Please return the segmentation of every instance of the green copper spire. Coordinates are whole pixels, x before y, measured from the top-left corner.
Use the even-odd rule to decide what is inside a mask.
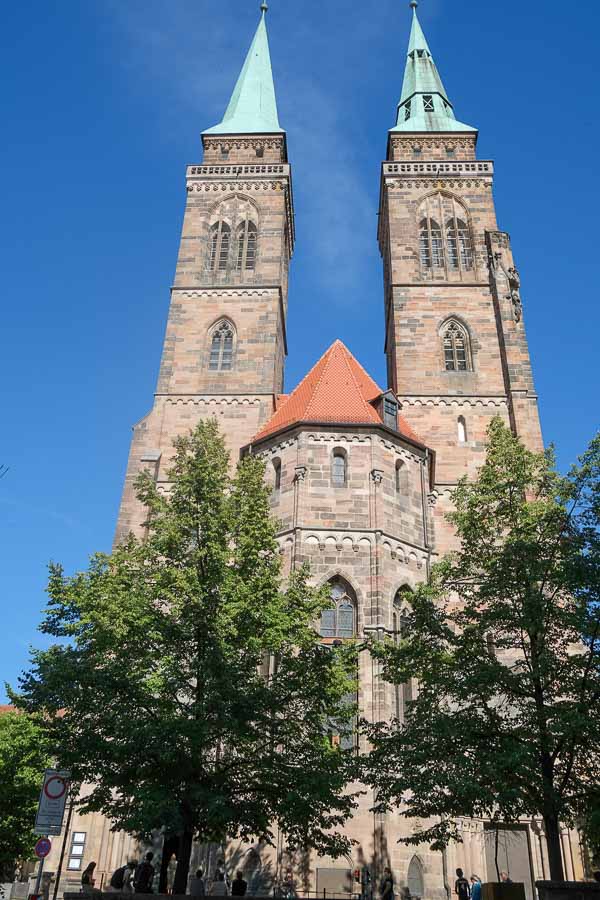
[[[417,0],[411,0],[410,5],[413,11],[413,18],[401,97],[399,101],[396,126],[390,131],[395,132],[473,132],[477,130],[456,120],[452,106],[438,72],[417,15]]]
[[[261,2],[261,18],[252,43],[225,114],[221,123],[205,131],[205,135],[268,133],[283,133],[279,123],[266,24],[267,2]]]

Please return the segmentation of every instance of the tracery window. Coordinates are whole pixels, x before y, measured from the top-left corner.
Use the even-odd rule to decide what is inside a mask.
[[[229,225],[225,221],[220,221],[212,225],[210,239],[210,252],[209,269],[214,272],[226,270],[228,265],[230,245],[231,241],[231,230]]]
[[[333,451],[331,467],[331,474],[332,484],[338,487],[346,485],[347,477],[347,457],[345,451],[341,449],[337,449]]]
[[[247,219],[238,226],[237,237],[237,271],[244,271],[254,270],[256,263],[257,241],[258,234],[256,225],[252,221]]]
[[[419,208],[419,252],[421,267],[424,271],[441,276],[440,270],[461,275],[474,269],[474,259],[472,235],[465,208],[459,200],[451,195],[440,192],[425,198]]]
[[[233,363],[233,355],[234,333],[233,327],[230,322],[224,320],[217,325],[212,334],[209,365],[209,369],[213,371],[228,371],[232,369]]]
[[[469,338],[466,329],[460,323],[453,319],[445,324],[442,335],[445,367],[446,371],[467,371],[471,369],[471,358]]]
[[[329,638],[350,639],[355,636],[355,608],[356,601],[353,593],[349,585],[341,579],[334,579],[331,583],[331,598],[334,606],[323,611],[321,616],[320,633],[322,638]]]

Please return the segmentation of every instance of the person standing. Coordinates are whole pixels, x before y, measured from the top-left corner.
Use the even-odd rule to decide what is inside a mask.
[[[167,893],[172,895],[173,891],[173,887],[177,868],[177,858],[175,853],[173,853],[168,863],[167,868]]]
[[[482,888],[481,881],[477,875],[472,874],[470,878],[471,885],[470,888],[471,900],[481,900]]]
[[[81,878],[82,893],[91,893],[94,886],[94,871],[97,863],[94,861],[89,863],[83,872]]]
[[[223,871],[218,870],[216,873],[216,877],[209,892],[210,896],[228,896],[228,888],[225,880],[225,876]]]
[[[190,882],[190,895],[193,897],[206,897],[206,889],[203,870],[201,868],[196,871],[195,877],[192,878]]]
[[[231,895],[236,896],[245,897],[247,890],[247,883],[244,879],[242,870],[237,870],[236,877],[233,881],[231,887]]]
[[[149,894],[153,892],[154,868],[152,861],[155,855],[151,851],[146,854],[144,859],[136,868],[133,883],[135,893],[144,894]]]
[[[394,896],[394,883],[392,873],[390,867],[385,867],[384,870],[382,879],[381,879],[379,892],[380,900],[393,900]]]
[[[456,875],[457,877],[455,883],[454,892],[459,900],[470,900],[471,894],[469,883],[464,876],[464,871],[460,868],[456,868]]]
[[[507,871],[502,871],[501,874],[501,882],[505,884],[513,884],[512,880],[509,875]]]
[[[133,893],[134,891],[133,881],[135,876],[136,864],[135,860],[129,860],[125,868],[123,874],[123,880],[122,891],[125,893]]]

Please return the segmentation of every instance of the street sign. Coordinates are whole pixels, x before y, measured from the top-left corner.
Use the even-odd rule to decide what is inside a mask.
[[[43,859],[48,856],[51,851],[52,845],[49,839],[44,837],[39,839],[36,844],[34,850],[35,854],[39,859]]]
[[[45,772],[34,829],[35,833],[45,835],[57,835],[61,833],[62,824],[69,786],[70,772],[49,769]]]

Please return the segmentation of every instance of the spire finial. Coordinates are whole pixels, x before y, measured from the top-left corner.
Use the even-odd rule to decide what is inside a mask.
[[[262,0],[260,7],[261,11],[264,15],[268,10],[268,5],[266,1],[267,0]]]
[[[410,0],[410,6],[413,10],[415,12],[418,6],[418,0]]]

